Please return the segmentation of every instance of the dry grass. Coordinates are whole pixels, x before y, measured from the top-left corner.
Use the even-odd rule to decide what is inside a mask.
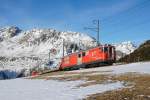
[[[126,83],[132,83],[127,85],[129,86],[133,86],[129,88],[124,88],[120,90],[109,91],[104,93],[100,93],[92,95],[91,95],[87,98],[84,100],[150,100],[150,75],[141,74],[133,73],[130,73],[126,74],[118,76],[111,76],[110,79],[114,81],[118,80],[120,81],[124,81]]]
[[[101,73],[110,72],[108,71],[100,71],[102,72],[98,71],[84,72],[79,72],[65,71],[59,71],[57,72],[53,72],[47,73],[30,78],[33,79],[48,79],[46,80],[50,79],[61,80],[65,80],[69,81],[70,79],[70,81],[84,79],[88,77],[89,75],[89,77],[92,76],[97,76],[95,75],[91,75],[97,73]]]
[[[99,84],[106,83],[108,80],[109,75],[102,74],[100,75],[89,75],[96,72],[83,72],[81,73],[76,74],[78,73],[74,74],[76,73],[73,74],[69,74],[67,75],[66,73],[66,76],[58,77],[51,77],[47,79],[51,79],[54,80],[67,81],[71,81],[82,80],[89,81],[85,83],[78,86],[76,87],[83,87],[91,85]]]

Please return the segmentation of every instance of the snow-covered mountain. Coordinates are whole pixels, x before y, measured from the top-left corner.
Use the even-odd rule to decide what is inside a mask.
[[[82,34],[75,32],[60,32],[53,29],[34,29],[27,31],[23,31],[20,33],[14,33],[17,32],[18,32],[19,28],[15,27],[11,27],[7,28],[2,28],[2,33],[0,28],[0,37],[2,41],[0,43],[0,48],[1,48],[0,52],[0,56],[11,57],[35,56],[41,57],[41,55],[48,54],[49,50],[53,48],[54,49],[59,53],[60,48],[61,49],[63,40],[64,38],[65,44],[65,49],[66,49],[73,45],[80,45],[81,48],[84,49],[91,47],[95,45],[96,45],[94,38],[89,37],[88,35]],[[16,30],[14,31],[10,31],[9,33],[9,30]],[[16,35],[11,35],[14,34]]]
[[[48,67],[47,65],[49,60],[49,53],[52,49],[56,52],[51,52],[50,55],[50,59],[53,60],[54,64],[49,68],[53,69],[58,65],[63,54],[63,39],[64,41],[65,56],[69,52],[76,52],[80,49],[87,49],[96,46],[96,41],[94,38],[82,33],[72,32],[62,32],[52,29],[34,29],[26,31],[21,30],[17,27],[11,26],[12,27],[8,27],[0,28],[0,70],[4,70],[7,72],[11,72],[11,77],[13,73],[13,77],[19,76],[23,72],[27,74],[30,74],[30,70],[36,68],[40,68],[44,69]],[[119,44],[115,44],[117,52],[120,52],[120,53],[125,55],[130,53],[134,51],[135,49],[134,45],[130,42],[124,42]],[[123,57],[118,53],[118,58]]]
[[[124,42],[117,44],[115,44],[116,49],[117,51],[121,51],[126,54],[130,54],[131,53],[137,48],[131,41],[126,41],[128,42]]]
[[[115,48],[116,46],[117,59],[121,59],[120,58],[125,56],[126,55],[127,55],[131,53],[136,49],[137,49],[137,46],[130,41],[126,41],[128,42],[117,43],[119,44],[114,44]]]
[[[52,50],[56,52],[50,52],[50,59],[54,60],[55,64],[52,64],[55,66],[51,66],[51,68],[56,67],[57,64],[59,64],[59,61],[63,54],[63,40],[64,42],[65,55],[69,52],[77,52],[79,48],[80,49],[85,49],[93,47],[96,45],[96,40],[93,38],[85,34],[74,32],[63,32],[57,31],[53,29],[34,29],[26,31],[23,31],[17,27],[11,26],[13,27],[9,27],[1,28],[0,31],[0,69],[3,70],[9,70],[11,69],[12,71],[19,72],[25,71],[29,72],[30,69],[37,68],[47,68],[46,64],[48,63],[49,59],[49,51]]]

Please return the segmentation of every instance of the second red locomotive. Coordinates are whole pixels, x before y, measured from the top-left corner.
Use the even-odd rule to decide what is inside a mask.
[[[69,69],[67,70],[74,69],[82,68],[93,67],[100,66],[102,64],[111,64],[115,62],[116,58],[116,56],[115,47],[110,45],[100,45],[102,46],[97,46],[97,47],[82,51],[76,52],[78,53],[73,53],[63,57],[61,62],[60,69],[60,70],[64,70]]]

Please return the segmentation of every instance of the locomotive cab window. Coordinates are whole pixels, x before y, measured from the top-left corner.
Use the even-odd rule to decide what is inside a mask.
[[[108,51],[108,47],[104,47],[104,52],[107,52]]]
[[[85,52],[82,52],[82,56],[84,57],[85,56]]]
[[[105,47],[101,50],[104,52],[108,52],[108,47]]]

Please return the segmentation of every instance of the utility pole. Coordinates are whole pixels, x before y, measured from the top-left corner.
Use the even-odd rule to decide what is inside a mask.
[[[96,20],[97,28],[97,42],[98,46],[100,42],[99,41],[99,32],[100,30],[99,23],[100,25],[99,20]]]
[[[49,48],[49,64],[50,62],[50,54],[51,50]]]
[[[84,27],[85,30],[91,30],[96,32],[97,34],[97,46],[101,45],[100,44],[99,38],[100,28],[100,21],[98,20],[93,20],[93,24],[97,26],[89,27]]]

